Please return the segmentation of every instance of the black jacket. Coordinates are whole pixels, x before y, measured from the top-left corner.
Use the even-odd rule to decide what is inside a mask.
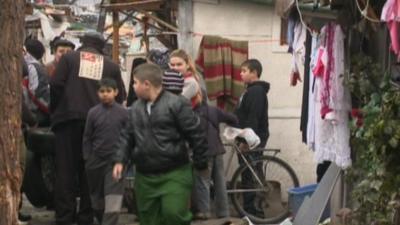
[[[98,51],[93,48],[83,47],[78,51],[73,51],[63,56],[58,64],[54,75],[50,81],[50,93],[51,95],[50,110],[52,118],[52,124],[55,126],[60,123],[72,120],[85,120],[89,109],[98,104],[99,101],[97,93],[98,85],[98,80],[83,78],[79,77],[80,63],[80,52],[88,52],[100,55]],[[115,102],[122,103],[126,96],[125,88],[121,76],[119,66],[106,57],[104,58],[102,78],[113,78],[117,83],[119,92]]]
[[[135,102],[129,111],[127,124],[121,134],[119,142],[117,145],[117,154],[115,155],[114,162],[120,162],[125,164],[131,159],[139,172],[146,174],[155,174],[164,173],[170,171],[186,164],[189,162],[188,147],[186,143],[193,149],[193,159],[195,168],[199,169],[203,169],[207,167],[207,159],[206,155],[207,147],[207,142],[204,133],[200,125],[200,120],[195,114],[191,108],[190,104],[184,97],[175,95],[166,91],[162,91],[158,98],[151,107],[151,113],[149,114],[146,109],[146,102],[140,99]]]
[[[83,153],[83,157],[86,161],[91,155],[102,158],[104,160],[110,160],[110,156],[114,155],[114,146],[119,139],[119,136],[124,124],[126,123],[128,118],[128,114],[127,110],[121,105],[114,102],[110,105],[105,105],[101,103],[90,109],[87,119],[83,139],[83,144],[82,149]]]
[[[266,82],[262,81],[257,81],[248,85],[240,100],[237,108],[235,114],[238,116],[240,128],[252,128],[259,137],[261,142],[259,146],[263,147],[265,146],[269,136],[268,110],[268,101],[267,94],[270,88],[270,84]]]
[[[194,109],[200,117],[203,129],[206,130],[207,135],[208,147],[207,156],[214,156],[226,153],[225,152],[225,149],[222,143],[220,136],[219,123],[225,123],[231,126],[237,126],[238,122],[237,118],[235,115],[226,112],[216,107],[206,104],[202,104]]]

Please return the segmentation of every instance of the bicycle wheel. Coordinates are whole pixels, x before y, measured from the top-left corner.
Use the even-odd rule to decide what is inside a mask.
[[[235,172],[232,179],[230,191],[232,202],[237,212],[242,216],[247,216],[253,223],[277,223],[289,216],[288,201],[288,197],[287,190],[291,188],[299,186],[299,181],[293,169],[285,162],[278,158],[270,156],[262,156],[261,158],[250,162],[253,170],[254,171],[258,170],[254,168],[262,168],[262,171],[257,171],[259,179],[258,181],[247,164],[240,166]],[[250,172],[252,180],[245,185],[241,181],[243,175],[247,176]],[[251,206],[247,205],[247,208],[255,209],[256,211],[245,210],[244,203],[244,195],[246,195],[247,201]]]

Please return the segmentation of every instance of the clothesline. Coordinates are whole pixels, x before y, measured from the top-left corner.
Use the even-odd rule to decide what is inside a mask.
[[[276,42],[280,42],[280,40],[279,39],[275,39],[269,38],[271,39],[262,39],[252,40],[248,40],[249,43],[267,43]],[[222,35],[206,34],[195,32],[191,32],[193,36],[203,37],[204,36],[209,35],[216,36],[220,36]],[[226,34],[223,36],[230,36],[247,37],[259,37],[263,35],[239,35],[241,34],[234,35]]]
[[[357,7],[362,17],[363,17],[369,21],[375,23],[382,23],[386,21],[383,21],[369,17],[368,14],[369,4],[370,0],[367,0],[366,6],[362,10],[358,1],[360,0],[355,0]],[[314,32],[312,28],[311,28],[304,22],[302,13],[300,9],[299,2],[299,0],[296,0],[295,3],[296,8],[298,12],[300,21],[307,30],[309,32],[312,34]]]

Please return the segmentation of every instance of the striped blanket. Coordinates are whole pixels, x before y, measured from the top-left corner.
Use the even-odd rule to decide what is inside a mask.
[[[237,41],[231,40],[217,36],[203,36],[199,49],[198,56],[196,60],[196,64],[197,68],[204,76],[207,88],[208,96],[210,100],[216,100],[219,107],[227,109],[232,109],[237,102],[245,88],[240,76],[240,67],[241,63],[248,59],[248,41]]]

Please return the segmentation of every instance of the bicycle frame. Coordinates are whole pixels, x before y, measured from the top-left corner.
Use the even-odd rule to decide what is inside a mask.
[[[245,156],[240,150],[238,146],[233,142],[229,143],[226,143],[223,145],[232,147],[235,151],[231,151],[229,158],[228,164],[225,170],[225,175],[227,178],[229,170],[231,167],[233,159],[233,157],[236,151],[237,154],[244,162],[248,167],[258,183],[263,188],[257,189],[241,189],[231,190],[227,189],[227,193],[251,192],[258,191],[265,191],[266,188],[263,186],[265,186],[249,161]],[[274,152],[273,156],[275,156],[281,151],[278,149],[261,149],[259,150],[250,150],[253,151],[265,151]]]

